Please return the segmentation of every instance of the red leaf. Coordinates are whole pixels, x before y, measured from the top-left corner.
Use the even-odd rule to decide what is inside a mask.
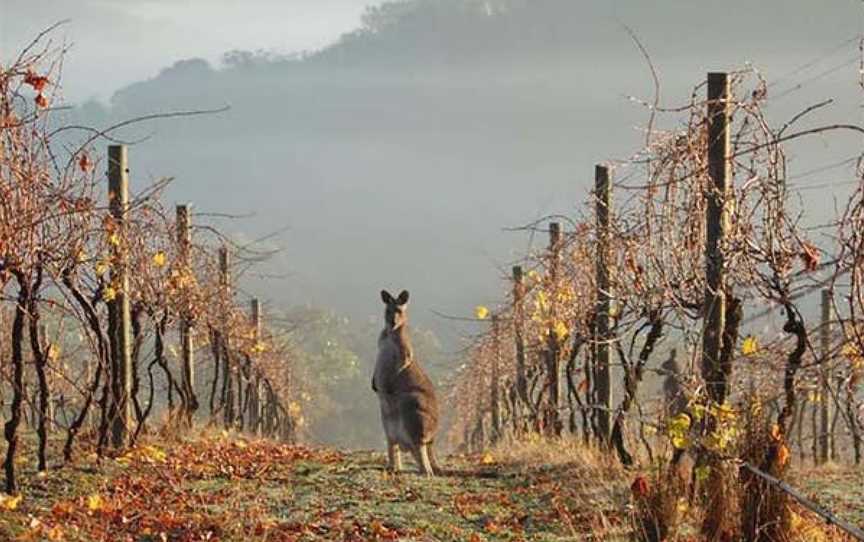
[[[36,96],[34,100],[36,105],[41,108],[45,108],[48,107],[48,101],[41,93]]]
[[[28,72],[24,79],[24,83],[32,87],[37,93],[41,94],[42,90],[44,89],[48,82],[47,77],[37,75],[33,72]]]
[[[86,153],[82,153],[79,159],[78,164],[80,168],[83,172],[88,172],[91,167],[91,163]]]
[[[640,476],[642,475],[636,477],[631,485],[631,491],[635,497],[640,498],[645,498],[648,494],[649,488],[648,483],[644,476]]]
[[[800,256],[804,263],[805,268],[809,273],[817,270],[819,266],[821,258],[817,247],[805,241],[802,244],[802,249]]]

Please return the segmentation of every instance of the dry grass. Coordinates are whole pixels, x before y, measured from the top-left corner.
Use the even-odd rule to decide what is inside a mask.
[[[493,461],[505,471],[532,481],[538,489],[543,488],[554,497],[549,501],[557,516],[571,531],[575,540],[617,540],[630,538],[629,512],[632,506],[629,488],[633,475],[621,466],[614,452],[583,445],[581,439],[572,437],[550,438],[532,434],[521,440],[505,440],[495,445],[485,454],[478,458],[479,462]]]
[[[552,467],[557,467],[567,465],[577,465],[589,472],[623,478],[624,470],[614,453],[594,447],[585,446],[580,438],[567,436],[558,438],[547,438],[535,433],[527,436],[523,439],[506,439],[493,446],[490,451],[497,460],[512,465],[546,465]]]

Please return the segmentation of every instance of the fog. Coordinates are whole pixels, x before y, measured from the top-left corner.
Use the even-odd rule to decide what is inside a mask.
[[[141,186],[163,175],[177,178],[168,196],[192,203],[198,211],[252,216],[220,223],[231,235],[249,240],[278,231],[268,242],[284,249],[260,271],[279,278],[248,278],[244,287],[280,307],[311,304],[363,321],[379,317],[381,287],[412,290],[412,320],[443,339],[442,364],[461,347],[460,337],[473,328],[453,324],[432,311],[466,316],[476,304],[494,305],[503,293],[502,273],[531,247],[529,235],[505,231],[553,213],[577,217],[592,182],[593,163],[629,157],[643,141],[647,109],[627,97],[654,98],[650,71],[624,26],[630,26],[650,53],[661,79],[661,103],[680,106],[707,72],[757,65],[779,97],[768,112],[778,122],[825,97],[836,99],[813,123],[860,119],[856,36],[861,33],[861,2],[790,0],[708,2],[704,1],[424,0],[394,4],[360,19],[366,0],[269,2],[55,1],[48,10],[26,1],[0,0],[3,59],[39,29],[68,16],[72,21],[60,30],[75,44],[69,52],[65,93],[78,106],[70,118],[96,126],[151,113],[231,106],[225,113],[144,123],[120,135],[149,137],[130,151],[134,182]],[[800,191],[813,221],[832,215],[835,198],[845,198],[851,166],[800,179],[800,183],[828,183],[817,192]],[[853,156],[859,140],[840,137],[793,149],[790,166],[793,175]],[[673,115],[661,117],[661,126],[674,127],[678,121]]]

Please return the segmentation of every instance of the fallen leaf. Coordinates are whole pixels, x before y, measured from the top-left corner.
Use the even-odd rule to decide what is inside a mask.
[[[88,510],[93,511],[98,511],[104,509],[104,503],[102,497],[98,494],[91,494],[87,499],[87,506]]]
[[[0,494],[0,507],[7,510],[15,510],[20,503],[23,497],[21,494],[13,496],[5,494]]]

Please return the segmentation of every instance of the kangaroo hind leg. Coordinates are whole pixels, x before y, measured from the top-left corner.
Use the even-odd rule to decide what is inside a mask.
[[[390,472],[397,473],[402,470],[402,465],[401,456],[398,444],[395,442],[388,442],[388,469]]]
[[[429,453],[429,449],[427,444],[421,444],[413,449],[412,452],[418,465],[421,474],[428,477],[433,476],[435,472],[432,466]]]
[[[431,443],[425,445],[427,451],[429,460],[433,473],[438,476],[442,475],[443,472],[437,459],[437,456]]]

